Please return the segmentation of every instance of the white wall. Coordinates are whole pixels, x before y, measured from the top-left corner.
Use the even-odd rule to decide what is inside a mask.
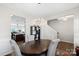
[[[1,55],[10,50],[11,49],[10,46],[9,42],[10,38],[10,17],[9,10],[7,10],[4,8],[0,7],[0,55]]]
[[[53,20],[49,21],[48,22],[49,26],[50,26],[58,32],[59,32],[58,36],[60,40],[65,42],[74,43],[74,17],[70,17],[69,19],[68,17],[66,21],[62,21],[54,22]]]
[[[11,52],[11,47],[9,41],[11,38],[11,29],[10,31],[11,26],[10,28],[11,22],[11,15],[15,15],[13,14],[23,16],[23,14],[18,13],[15,11],[14,11],[2,6],[0,6],[0,55],[4,55]]]
[[[74,40],[75,46],[79,46],[79,15],[76,15],[74,22]]]
[[[53,31],[53,27],[52,29],[49,25],[43,25],[45,26],[41,26],[41,38],[43,39],[47,39],[52,40],[57,39],[57,33],[54,29]]]

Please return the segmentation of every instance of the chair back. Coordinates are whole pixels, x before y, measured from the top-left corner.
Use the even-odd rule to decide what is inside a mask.
[[[16,40],[11,39],[10,42],[13,49],[16,55],[17,56],[21,56],[21,53],[19,47],[15,41]]]
[[[61,40],[59,39],[54,39],[56,40],[52,40],[50,43],[47,54],[49,56],[55,56],[56,49],[59,41]]]
[[[26,42],[34,40],[34,35],[26,35],[25,43]]]

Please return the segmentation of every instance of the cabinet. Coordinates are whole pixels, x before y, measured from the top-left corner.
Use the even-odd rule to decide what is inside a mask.
[[[25,43],[25,34],[21,33],[12,33],[12,34],[11,38],[15,40],[16,42],[20,41],[24,41]]]

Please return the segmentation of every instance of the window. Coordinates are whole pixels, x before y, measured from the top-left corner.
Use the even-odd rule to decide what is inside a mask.
[[[25,33],[25,18],[18,16],[13,15],[11,21],[11,32],[19,32],[20,31]]]

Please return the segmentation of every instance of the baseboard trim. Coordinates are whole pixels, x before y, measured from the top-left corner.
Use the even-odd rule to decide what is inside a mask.
[[[74,42],[65,41],[61,40],[62,42],[66,42],[69,43],[74,44]]]

